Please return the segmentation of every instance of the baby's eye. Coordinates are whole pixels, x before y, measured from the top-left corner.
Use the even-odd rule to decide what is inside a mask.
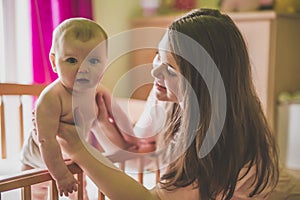
[[[100,59],[96,58],[91,58],[90,60],[89,58],[89,63],[93,64],[97,64],[100,63]]]
[[[169,75],[173,76],[177,76],[176,70],[170,66],[168,64],[166,68],[166,69]]]
[[[72,63],[70,64],[74,64],[78,62],[79,61],[75,58],[72,57],[68,58],[67,57],[66,62]]]

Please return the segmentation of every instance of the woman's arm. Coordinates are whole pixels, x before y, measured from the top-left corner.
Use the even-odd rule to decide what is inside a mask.
[[[123,172],[111,166],[108,162],[102,155],[98,153],[93,155],[87,148],[85,148],[75,154],[72,158],[83,170],[100,189],[107,196],[111,199],[130,199],[134,200],[134,199],[138,200],[145,199],[157,199],[153,194],[143,186],[127,175]]]
[[[80,124],[85,123],[78,120],[79,126],[75,128],[74,126],[66,124],[60,124],[59,137],[59,141],[64,151],[68,153],[72,160],[78,164],[83,170],[99,188],[103,193],[111,199],[117,199],[115,200],[123,199],[142,200],[140,199],[153,200],[158,199],[155,193],[153,193],[145,188],[143,185],[137,182],[129,176],[124,173],[117,168],[106,158],[98,151],[96,150],[84,141],[80,140],[80,138],[77,131],[82,132],[86,131],[80,129]],[[98,117],[100,122],[102,119],[101,113],[103,111],[100,106],[99,111],[100,115]],[[77,117],[77,119],[81,119],[81,117]]]

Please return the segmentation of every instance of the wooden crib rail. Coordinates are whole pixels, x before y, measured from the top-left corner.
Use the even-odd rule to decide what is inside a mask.
[[[32,185],[44,182],[51,181],[51,186],[50,199],[53,200],[58,200],[58,190],[57,190],[55,181],[52,178],[48,170],[44,169],[31,169],[33,170],[29,170],[18,173],[19,174],[10,175],[0,179],[0,200],[1,198],[1,193],[7,191],[21,188],[22,190],[22,200],[31,200],[31,185]],[[79,182],[78,186],[77,199],[79,200],[83,200],[83,172],[79,166],[77,164],[69,162],[66,162],[67,165],[72,174],[76,174]]]
[[[59,198],[55,180],[51,176],[47,169],[33,169],[31,170],[27,170],[16,174],[3,176],[0,179],[0,200],[1,200],[1,194],[4,192],[17,189],[22,189],[22,200],[32,200],[31,193],[31,186],[35,184],[51,181],[50,190],[50,200],[58,200]],[[78,184],[77,199],[79,200],[83,200],[83,172],[81,168],[77,164],[70,161],[66,161],[66,164],[71,173],[77,175]],[[137,162],[141,171],[138,175],[137,181],[143,184],[144,167],[141,160]],[[98,191],[98,200],[105,200],[106,198],[105,196],[99,188]],[[156,183],[158,182],[160,175],[158,169],[155,173]],[[119,166],[123,172],[125,169],[125,162],[121,162]]]
[[[18,107],[19,113],[18,112],[19,118],[19,123],[20,131],[19,135],[20,143],[20,150],[21,148],[23,143],[24,135],[24,129],[23,131],[24,126],[23,121],[24,123],[23,116],[23,106],[22,97],[25,96],[29,96],[38,97],[41,92],[46,86],[47,85],[37,84],[28,84],[8,83],[0,83],[0,124],[1,146],[1,158],[4,159],[7,157],[7,151],[6,136],[5,115],[5,104],[3,100],[3,97],[8,96],[18,96],[19,98],[19,109]]]
[[[41,92],[46,86],[45,84],[27,84],[9,83],[0,83],[0,96],[5,95],[27,95],[38,96]]]

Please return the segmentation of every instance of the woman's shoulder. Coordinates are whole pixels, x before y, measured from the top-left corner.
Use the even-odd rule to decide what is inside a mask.
[[[157,191],[157,187],[155,187],[150,190],[150,191],[154,198],[158,200],[162,200],[161,199],[158,194]]]
[[[300,180],[292,176],[285,167],[281,167],[279,173],[279,180],[277,185],[271,193],[269,197],[270,200],[274,200],[291,199],[300,199]]]
[[[285,168],[281,166],[279,172],[279,179],[277,184],[275,188],[271,192],[271,188],[267,188],[265,189],[260,193],[255,196],[255,199],[260,200],[266,199],[275,200],[293,199],[297,200],[300,199],[300,181],[291,176]],[[255,166],[252,166],[249,171],[247,167],[245,167],[241,170],[240,175],[244,177],[238,181],[237,184],[235,192],[233,197],[237,199],[248,199],[249,192],[250,192],[256,177],[255,176],[256,172],[255,170]],[[247,170],[248,172],[245,176],[243,176]]]
[[[200,198],[199,191],[197,187],[195,188],[194,184],[189,185],[185,187],[181,187],[173,190],[169,190],[162,188],[160,183],[158,183],[156,187],[152,190],[154,194],[156,194],[159,199],[162,200],[180,200],[184,199],[195,200],[199,200]]]

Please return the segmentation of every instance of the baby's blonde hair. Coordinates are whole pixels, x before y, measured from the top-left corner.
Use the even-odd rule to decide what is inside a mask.
[[[100,25],[93,21],[89,19],[85,18],[71,18],[65,20],[55,28],[53,32],[52,43],[50,53],[54,53],[56,48],[59,43],[59,39],[61,38],[70,37],[74,37],[74,38],[84,42],[96,37],[102,37],[103,41],[108,39],[107,35],[103,28]]]

